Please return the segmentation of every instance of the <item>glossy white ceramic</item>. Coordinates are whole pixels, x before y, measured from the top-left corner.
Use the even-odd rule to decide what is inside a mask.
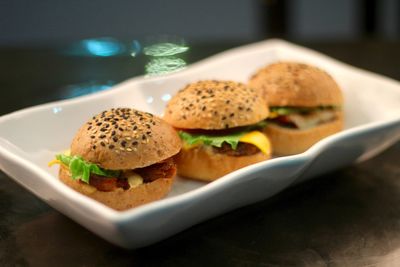
[[[183,71],[159,77],[138,77],[122,83],[109,90],[75,99],[51,103],[22,110],[0,117],[0,168],[19,183],[53,207],[110,242],[128,248],[136,248],[157,242],[202,221],[245,205],[265,199],[292,185],[323,173],[376,155],[400,139],[400,86],[399,82],[365,71],[350,66],[305,48],[299,47],[280,40],[270,40],[227,51],[192,65]],[[243,168],[209,184],[187,180],[179,179],[166,199],[123,212],[117,212],[72,190],[57,179],[57,168],[48,168],[47,163],[57,153],[69,147],[71,140],[79,126],[96,113],[112,107],[132,107],[161,115],[170,96],[187,83],[203,79],[230,79],[245,82],[255,70],[264,65],[279,60],[295,60],[319,66],[329,72],[337,81],[343,89],[345,97],[346,130],[321,141],[302,154],[274,159]]]

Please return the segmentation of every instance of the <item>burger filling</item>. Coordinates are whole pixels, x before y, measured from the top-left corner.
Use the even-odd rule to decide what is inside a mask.
[[[334,106],[323,106],[319,107],[306,108],[300,107],[270,107],[271,112],[268,121],[277,124],[282,127],[295,129],[304,130],[314,127],[324,123],[330,122],[338,118],[338,112],[341,108]]]
[[[241,127],[224,130],[182,130],[178,131],[180,137],[183,141],[183,149],[192,149],[201,146],[211,147],[214,153],[219,153],[231,156],[249,156],[260,152],[269,155],[271,151],[270,143],[267,137],[258,130],[266,126],[266,122],[260,122],[260,123],[246,127]]]
[[[165,160],[146,167],[129,170],[107,170],[100,167],[99,165],[85,161],[82,157],[69,155],[69,153],[57,155],[55,160],[49,163],[50,166],[54,164],[60,164],[68,169],[71,174],[71,178],[80,182],[88,184],[96,188],[97,190],[107,192],[115,190],[119,188],[126,190],[136,187],[144,183],[148,183],[161,178],[171,178],[176,172],[176,165],[172,157]]]

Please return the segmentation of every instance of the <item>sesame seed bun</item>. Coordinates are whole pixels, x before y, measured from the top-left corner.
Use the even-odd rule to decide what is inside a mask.
[[[70,187],[79,192],[104,204],[116,210],[125,210],[139,206],[165,197],[172,187],[175,173],[171,178],[159,178],[149,183],[145,183],[133,188],[126,190],[119,188],[113,191],[107,192],[100,191],[92,186],[79,181],[72,179],[68,169],[64,167],[61,167],[59,173],[59,177],[61,181]]]
[[[178,153],[181,148],[181,141],[175,130],[169,125],[157,117],[149,113],[127,108],[118,108],[105,111],[95,116],[81,127],[72,142],[71,149],[71,154],[80,156],[87,161],[96,164],[105,169],[113,170],[134,169],[144,167],[159,162],[172,156]]]
[[[165,111],[163,119],[176,128],[189,129],[201,129],[216,130],[244,126],[254,124],[268,117],[269,111],[267,105],[260,95],[257,91],[241,83],[230,81],[222,81],[206,80],[190,84],[179,91],[169,102]]]
[[[305,64],[294,62],[279,62],[267,66],[257,71],[251,78],[248,83],[249,87],[260,90],[263,94],[270,107],[282,106],[303,107],[330,106],[341,106],[343,103],[343,96],[339,87],[332,77],[324,71],[316,67]]]
[[[270,138],[271,144],[273,148],[274,154],[282,156],[285,155],[291,155],[301,153],[305,151],[318,141],[343,129],[343,115],[332,121],[324,123],[319,125],[315,127],[304,130],[294,129],[282,127],[277,124],[273,123],[268,123],[267,127],[264,128],[264,133]]]
[[[176,156],[176,161],[178,165],[178,174],[181,176],[194,179],[206,181],[213,181],[231,172],[249,165],[269,159],[271,155],[267,155],[260,152],[252,155],[244,156],[230,156],[226,154],[214,153],[212,147],[208,146],[199,146],[191,149],[182,149],[180,153]]]

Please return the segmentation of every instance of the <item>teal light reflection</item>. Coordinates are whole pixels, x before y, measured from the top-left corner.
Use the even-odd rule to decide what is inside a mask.
[[[83,40],[71,46],[66,53],[79,56],[90,56],[107,57],[119,55],[125,53],[127,47],[122,43],[115,39],[110,37],[102,37],[104,38],[88,39]]]
[[[129,52],[132,57],[134,57],[138,55],[141,51],[141,45],[139,41],[135,40],[133,40],[130,45],[130,50]]]

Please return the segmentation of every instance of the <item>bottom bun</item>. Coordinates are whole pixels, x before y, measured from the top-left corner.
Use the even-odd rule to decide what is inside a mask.
[[[343,119],[337,119],[331,122],[325,123],[318,126],[305,130],[301,130],[295,129],[285,128],[273,123],[269,123],[265,129],[264,128],[264,133],[268,136],[271,142],[271,146],[273,147],[274,154],[279,155],[291,155],[301,153],[305,151],[314,144],[320,140],[326,137],[342,130],[343,128]]]
[[[206,181],[213,181],[231,172],[249,165],[269,159],[271,157],[260,152],[256,154],[247,156],[230,156],[225,154],[213,152],[212,146],[199,146],[191,149],[182,149],[180,153],[177,155],[176,160],[178,168],[178,174],[185,177],[195,179]]]
[[[162,198],[167,195],[171,188],[174,178],[159,178],[149,183],[145,183],[133,188],[126,190],[119,188],[113,191],[107,192],[99,191],[94,187],[76,180],[72,179],[70,174],[67,168],[61,166],[59,176],[60,180],[67,185],[75,190],[100,202],[116,210],[125,210],[139,206]]]

